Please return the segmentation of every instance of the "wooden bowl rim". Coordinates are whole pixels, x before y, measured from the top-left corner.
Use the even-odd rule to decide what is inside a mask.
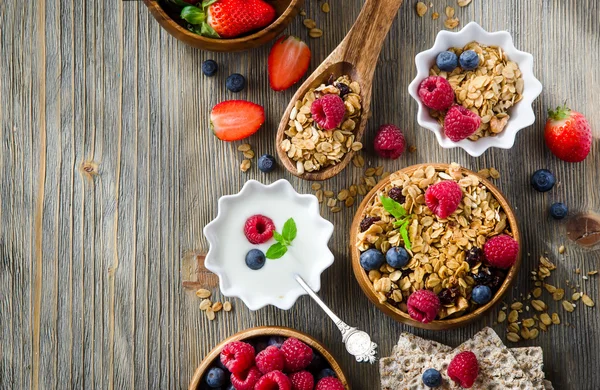
[[[517,221],[513,211],[505,197],[499,189],[486,179],[471,170],[461,167],[462,172],[477,176],[496,198],[505,212],[514,238],[519,244],[519,252],[516,262],[510,269],[502,285],[490,302],[465,315],[447,320],[435,320],[425,324],[414,320],[407,314],[387,303],[380,303],[373,289],[372,284],[359,262],[359,251],[355,245],[357,232],[364,209],[380,189],[389,183],[391,175],[380,182],[365,196],[356,213],[351,226],[350,237],[352,267],[355,277],[364,293],[379,309],[397,321],[423,329],[442,330],[463,326],[480,317],[502,300],[503,295],[507,292],[517,275],[522,261],[522,250],[521,239]],[[447,169],[449,164],[440,163],[430,164],[425,163],[413,165],[396,171],[406,173],[432,165],[437,171]]]
[[[327,361],[345,387],[350,390],[350,385],[339,364],[327,349],[316,339],[309,335],[291,328],[276,326],[264,326],[246,329],[231,336],[222,341],[207,354],[195,371],[189,386],[189,390],[198,390],[201,381],[205,372],[220,353],[226,344],[233,341],[239,341],[251,338],[265,336],[273,336],[294,337],[302,341],[321,354]]]
[[[155,18],[160,17],[173,28],[184,35],[194,40],[212,44],[233,45],[245,43],[261,38],[269,32],[275,30],[289,18],[293,16],[294,8],[305,0],[291,0],[283,13],[276,18],[273,22],[264,28],[252,34],[236,38],[232,38],[228,39],[224,38],[220,39],[206,37],[193,33],[182,26],[167,14],[163,7],[159,3],[160,0],[144,0],[145,4]]]

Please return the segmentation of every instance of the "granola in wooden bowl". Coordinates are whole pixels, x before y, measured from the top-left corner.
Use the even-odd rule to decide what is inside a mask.
[[[461,326],[475,319],[495,304],[509,287],[520,266],[520,238],[516,219],[507,201],[497,188],[477,174],[454,164],[427,164],[411,166],[394,173],[374,187],[360,205],[351,228],[351,248],[353,271],[363,291],[379,308],[396,320],[426,329],[446,329]]]

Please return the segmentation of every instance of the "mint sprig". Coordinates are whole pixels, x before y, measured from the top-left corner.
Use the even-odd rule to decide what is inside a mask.
[[[288,250],[288,246],[292,246],[292,241],[296,238],[297,232],[297,228],[294,219],[290,218],[285,222],[281,233],[274,231],[273,233],[273,237],[277,242],[269,247],[265,255],[267,259],[278,259],[282,257]]]
[[[389,197],[381,196],[380,199],[383,206],[386,211],[392,215],[395,219],[393,224],[395,228],[399,228],[399,231],[403,239],[405,246],[406,250],[411,250],[411,244],[408,233],[408,228],[411,216],[402,205]]]

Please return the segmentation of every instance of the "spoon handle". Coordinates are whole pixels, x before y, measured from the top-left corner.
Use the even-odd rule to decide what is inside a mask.
[[[346,346],[347,351],[351,354],[355,356],[357,362],[368,362],[372,364],[376,361],[376,352],[377,344],[371,341],[370,336],[365,332],[350,326],[340,319],[320,298],[307,284],[300,275],[295,275],[296,280],[308,294],[325,312],[334,322],[342,334],[342,341]]]

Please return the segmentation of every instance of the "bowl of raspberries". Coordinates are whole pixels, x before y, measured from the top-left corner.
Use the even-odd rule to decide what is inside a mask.
[[[208,354],[196,370],[188,390],[349,390],[350,386],[339,365],[325,347],[308,335],[289,328],[281,327],[258,327],[245,330],[223,341]]]

